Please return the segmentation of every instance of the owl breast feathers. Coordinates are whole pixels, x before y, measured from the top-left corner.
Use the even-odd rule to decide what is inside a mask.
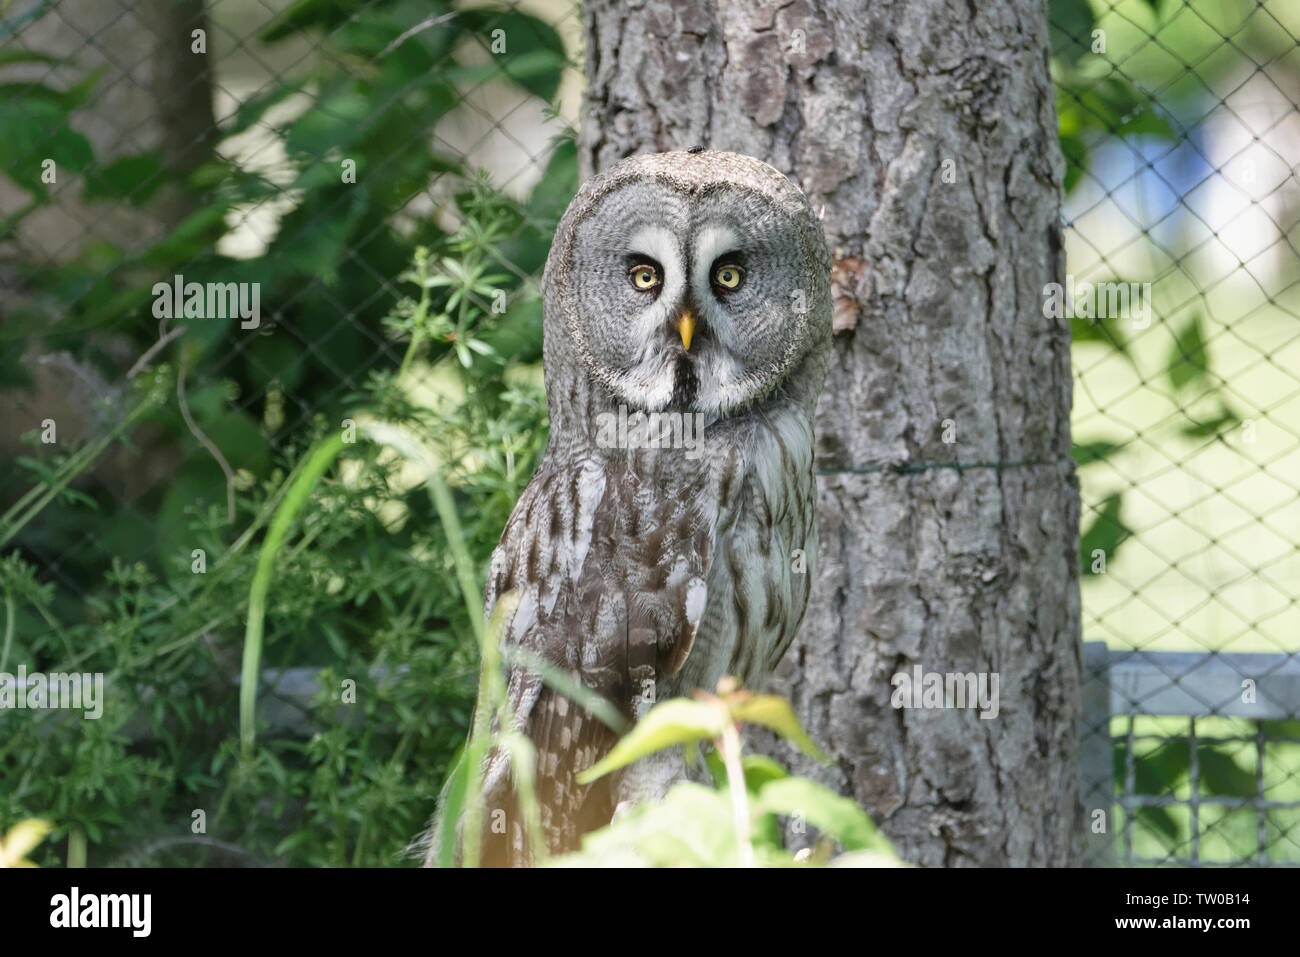
[[[765,681],[792,639],[806,607],[817,546],[812,416],[825,376],[831,329],[830,260],[819,222],[803,194],[785,176],[758,160],[730,152],[646,154],[623,161],[584,185],[560,222],[544,275],[544,361],[550,423],[549,443],[537,471],[518,501],[492,559],[485,597],[489,610],[508,592],[518,603],[501,636],[504,651],[519,647],[565,672],[634,720],[656,700],[714,686],[727,673],[753,688]],[[685,770],[679,760],[649,760],[583,787],[575,777],[611,749],[617,734],[517,663],[509,670],[508,696],[516,721],[537,748],[536,780],[545,841],[552,854],[577,848],[583,833],[606,824],[622,802],[657,797]],[[496,750],[485,767],[484,862],[501,865],[530,863],[508,756]]]

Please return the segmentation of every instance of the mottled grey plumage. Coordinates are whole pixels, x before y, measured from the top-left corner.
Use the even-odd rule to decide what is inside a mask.
[[[758,160],[729,152],[645,154],[625,160],[583,185],[558,227],[544,277],[544,362],[551,424],[549,443],[538,470],[516,506],[493,557],[484,599],[489,609],[512,589],[521,600],[502,638],[560,666],[634,718],[657,699],[713,686],[727,673],[753,688],[764,681],[793,637],[807,601],[816,549],[812,414],[825,377],[831,328],[830,259],[818,220],[802,193],[785,176]],[[683,769],[678,764],[650,761],[584,788],[573,777],[608,752],[616,737],[604,725],[529,673],[515,668],[509,675],[509,697],[521,726],[537,747],[539,795],[547,844],[553,852],[576,848],[582,833],[607,822],[619,802],[661,794]],[[484,861],[497,864],[528,863],[506,755],[494,753],[487,768]],[[696,449],[611,447],[609,427],[620,411],[701,413],[705,427]],[[655,263],[660,281],[657,290],[639,289],[628,271],[639,262]],[[733,291],[719,285],[725,263],[742,267],[743,282]],[[680,328],[683,309],[694,315],[694,336]],[[505,809],[505,834],[493,826],[492,810]]]

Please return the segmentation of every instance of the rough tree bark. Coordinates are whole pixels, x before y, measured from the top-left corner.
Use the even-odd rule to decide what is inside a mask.
[[[1069,451],[1069,326],[1042,316],[1043,286],[1064,279],[1059,212],[1061,171],[1043,0],[979,4],[949,0],[743,2],[590,0],[585,4],[588,95],[580,143],[586,175],[632,153],[703,145],[759,156],[793,177],[820,208],[834,258],[836,351],[817,421],[821,542],[812,606],[776,681],[835,763],[825,768],[782,749],[780,758],[862,802],[907,860],[926,865],[1058,865],[1076,862],[1081,825],[1076,758],[1081,660],[1077,548],[1078,492]],[[977,709],[893,709],[891,679],[920,665],[925,672],[988,672],[1001,678],[997,718],[981,719]],[[961,470],[923,466],[956,461],[981,465]]]

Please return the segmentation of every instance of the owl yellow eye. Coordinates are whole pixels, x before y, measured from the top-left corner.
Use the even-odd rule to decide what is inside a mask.
[[[717,268],[714,274],[714,280],[717,285],[726,290],[734,290],[740,286],[743,278],[743,270],[737,265],[724,265]]]
[[[657,270],[651,265],[639,265],[632,268],[629,273],[630,282],[639,290],[650,290],[657,286],[660,281]]]

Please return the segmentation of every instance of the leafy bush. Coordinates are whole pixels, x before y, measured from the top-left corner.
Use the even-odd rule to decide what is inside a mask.
[[[584,839],[581,851],[549,862],[555,866],[899,866],[902,862],[858,805],[809,779],[790,776],[776,761],[761,755],[743,756],[739,728],[743,721],[765,726],[790,740],[814,757],[823,757],[800,726],[789,704],[782,698],[740,690],[732,679],[723,679],[716,695],[698,692],[693,699],[673,699],[659,703],[596,765],[578,778],[589,782],[664,748],[685,744],[692,751],[699,741],[713,741],[714,747],[706,759],[714,780],[713,789],[687,781],[674,786],[662,802],[640,806]],[[821,835],[816,846],[792,855],[785,846],[779,822],[784,817],[798,834],[815,827]],[[837,844],[847,853],[832,857]]]
[[[504,275],[491,270],[504,236],[518,236],[525,212],[478,179],[457,198],[464,225],[433,248],[421,248],[401,278],[414,292],[394,304],[383,325],[405,351],[399,368],[374,371],[346,417],[315,416],[309,435],[274,444],[268,476],[238,489],[234,505],[244,527],[233,536],[219,501],[184,508],[182,540],[193,545],[160,567],[114,560],[78,615],[56,601],[56,590],[16,551],[0,564],[6,631],[0,668],[22,661],[30,670],[104,672],[108,699],[102,719],[70,722],[58,711],[1,713],[0,776],[15,783],[0,796],[0,819],[14,820],[40,813],[58,823],[54,838],[91,843],[90,863],[287,863],[299,865],[392,864],[423,823],[469,720],[477,656],[465,594],[478,601],[478,583],[453,574],[455,546],[481,568],[545,442],[545,409],[537,358],[540,313],[535,294],[522,288],[504,312],[493,312]],[[246,615],[249,635],[257,624],[257,664],[322,666],[319,692],[305,720],[318,729],[307,741],[276,727],[238,738],[238,631]],[[0,542],[16,540],[56,503],[67,510],[91,507],[68,487],[110,443],[111,437],[46,463],[40,481],[0,519]],[[176,368],[162,363],[135,380],[128,413],[114,434],[158,414],[174,391]],[[431,469],[443,476],[454,513],[466,517],[454,542],[422,489]],[[414,438],[426,465],[423,475],[389,446],[361,441],[380,423]],[[56,842],[41,848],[38,863],[56,863]],[[338,472],[315,484],[342,453]],[[264,684],[257,696],[275,696],[275,686]]]

